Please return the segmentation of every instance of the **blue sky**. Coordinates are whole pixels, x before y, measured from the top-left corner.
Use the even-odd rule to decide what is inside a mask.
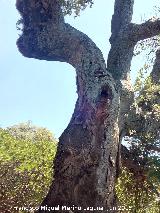
[[[41,61],[33,59],[24,58],[18,51],[16,45],[16,41],[19,33],[16,29],[16,23],[19,17],[15,7],[15,1],[11,0],[1,0],[0,15],[0,24],[1,28],[0,39],[0,90],[1,94],[0,107],[0,127],[5,127],[9,126],[30,120],[36,125],[45,127],[52,131],[55,135],[57,139],[66,127],[70,119],[73,112],[77,96],[76,92],[75,75],[74,68],[70,65],[65,63]],[[110,29],[110,23],[113,12],[114,2],[113,0],[95,0],[95,3],[91,9],[87,9],[81,13],[81,16],[75,19],[72,17],[66,17],[66,21],[72,25],[85,33],[93,39],[93,40],[102,51],[106,60],[110,45],[109,46]],[[145,18],[150,17],[153,13],[153,6],[157,4],[158,6],[158,0],[149,0],[145,1],[139,0],[135,0],[133,21],[137,23],[141,21],[141,18]],[[135,79],[136,71],[140,66],[144,64],[143,59],[138,57],[133,60],[132,67],[132,79]]]

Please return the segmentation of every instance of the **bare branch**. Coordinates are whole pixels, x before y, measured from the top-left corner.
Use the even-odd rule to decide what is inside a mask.
[[[126,31],[126,33],[127,31],[126,36],[124,32],[124,34],[125,35],[126,37],[128,32],[128,38],[135,43],[135,42],[139,42],[138,41],[153,37],[160,34],[160,19],[153,20],[151,19],[147,21],[146,22],[141,24],[137,24],[131,23]]]
[[[121,145],[121,160],[122,166],[128,168],[128,170],[134,174],[134,175],[141,174],[139,173],[143,174],[144,172],[144,167],[143,169],[142,165],[139,164],[140,158],[138,158],[137,162],[135,159],[134,153],[129,150],[123,145]]]
[[[83,33],[77,30],[68,24],[65,23],[62,12],[60,2],[59,0],[50,0],[46,1],[42,0],[38,1],[38,4],[35,0],[23,1],[17,0],[16,6],[20,13],[22,17],[23,23],[23,32],[17,42],[17,45],[21,53],[25,56],[30,58],[34,58],[42,60],[55,61],[60,61],[69,63],[77,69],[80,64],[82,63],[83,57],[86,54],[92,55],[94,61],[104,60],[101,52],[92,40],[87,36]]]
[[[156,53],[156,57],[154,65],[150,75],[151,75],[152,81],[157,84],[160,84],[160,48],[159,48]]]
[[[131,23],[133,11],[134,0],[115,0],[114,13],[112,17],[111,28],[111,30],[112,34],[110,38],[111,48],[108,57],[107,64],[107,68],[110,73],[111,73],[115,80],[119,81],[121,80],[125,80],[128,78],[128,74],[130,70],[131,61],[133,54],[134,46],[133,42],[124,38],[124,33],[120,32],[124,32],[128,25]]]
[[[114,15],[112,17],[111,29],[112,35],[110,39],[111,44],[116,38],[120,30],[125,27],[131,22],[132,18],[133,10],[134,0],[115,0],[114,13]]]

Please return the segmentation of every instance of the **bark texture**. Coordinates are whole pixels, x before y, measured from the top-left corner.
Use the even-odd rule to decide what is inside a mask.
[[[151,78],[153,83],[158,84],[160,84],[160,47],[156,52],[156,56],[153,68],[151,74]]]
[[[119,136],[117,118],[118,120],[119,97],[114,81],[109,73],[107,72],[105,63],[101,52],[91,40],[85,35],[64,22],[59,2],[55,0],[49,1],[44,6],[44,1],[35,1],[17,1],[17,8],[20,12],[23,18],[24,25],[23,32],[17,43],[19,49],[24,56],[36,58],[44,60],[53,60],[65,61],[75,67],[77,75],[77,88],[78,98],[73,116],[68,126],[60,138],[58,148],[56,159],[54,163],[54,181],[47,196],[42,205],[55,206],[79,206],[83,208],[90,207],[104,207],[108,208],[114,206],[114,185],[116,174],[117,159]],[[40,210],[41,213],[47,210]]]
[[[125,128],[125,118],[133,99],[132,89],[129,78],[130,65],[133,54],[133,50],[136,42],[142,38],[143,33],[139,29],[139,34],[135,34],[137,27],[143,31],[149,25],[138,26],[131,23],[134,0],[115,0],[115,9],[112,21],[111,49],[108,57],[107,68],[102,54],[94,42],[83,33],[64,22],[64,18],[61,9],[60,0],[17,0],[16,6],[22,17],[23,25],[23,32],[17,42],[18,50],[26,57],[52,61],[61,61],[69,63],[75,68],[77,76],[77,88],[78,98],[72,118],[68,126],[61,136],[59,140],[58,150],[54,164],[54,180],[47,196],[43,201],[42,206],[53,207],[60,205],[60,207],[65,206],[72,207],[73,205],[81,207],[83,213],[86,207],[103,207],[105,212],[116,205],[114,190],[115,179],[118,174],[119,158],[119,133],[121,139]],[[39,208],[39,212],[47,212],[47,207],[44,209]],[[64,211],[62,209],[58,212],[72,212],[73,209]],[[73,212],[79,212],[76,208]]]

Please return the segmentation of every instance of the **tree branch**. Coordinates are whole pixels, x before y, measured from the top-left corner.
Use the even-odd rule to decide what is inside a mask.
[[[131,23],[133,12],[133,10],[134,0],[115,0],[114,11],[114,13],[112,17],[111,27],[111,31],[112,33],[110,38],[111,48],[108,57],[107,64],[107,68],[114,78],[118,82],[121,80],[128,80],[128,74],[130,70],[131,61],[135,44],[134,44],[128,40],[125,39],[123,33],[127,27]]]
[[[50,0],[46,1],[42,0],[39,0],[38,3],[34,0],[24,1],[17,0],[16,6],[20,13],[22,17],[23,21],[23,32],[17,42],[18,47],[20,52],[25,56],[30,58],[34,58],[42,60],[55,61],[60,61],[69,63],[77,69],[82,62],[83,56],[86,54],[92,55],[93,60],[98,62],[100,57],[101,62],[104,61],[103,57],[101,52],[92,40],[87,36],[83,33],[77,30],[68,24],[65,24],[61,8],[60,1],[56,0]]]
[[[160,19],[153,20],[151,19],[141,24],[136,24],[132,23],[128,26],[129,27],[125,29],[124,33],[124,37],[128,37],[128,39],[130,39],[133,43],[137,43],[138,41],[153,37],[159,34],[160,34]]]
[[[87,93],[91,92],[91,87],[94,91],[96,86],[98,88],[102,87],[98,79],[101,78],[101,81],[106,75],[109,82],[114,81],[106,70],[105,61],[101,52],[99,48],[95,44],[88,36],[74,28],[68,24],[64,22],[64,20],[59,0],[47,0],[49,1],[39,0],[38,2],[35,0],[21,1],[23,0],[17,0],[16,6],[22,16],[23,26],[22,34],[18,40],[17,43],[20,52],[25,56],[30,58],[34,58],[42,60],[53,61],[59,61],[66,62],[70,64],[76,69],[77,73],[77,82],[79,97],[82,97],[87,90]],[[91,86],[93,83],[93,89]]]
[[[135,158],[134,153],[129,150],[123,145],[121,145],[121,162],[123,167],[125,167],[131,172],[135,175],[142,173],[143,175],[144,171],[144,167],[143,169],[142,165],[139,164],[140,160],[140,157],[137,161],[133,158]]]
[[[107,71],[105,61],[102,54],[100,50],[90,38],[83,33],[74,28],[68,24],[64,22],[64,20],[59,0],[47,0],[49,1],[39,0],[38,2],[35,0],[30,0],[26,1],[22,0],[18,0],[16,5],[22,17],[23,25],[23,29],[22,34],[18,40],[17,43],[20,52],[25,56],[30,58],[34,58],[42,60],[53,61],[59,61],[66,62],[70,64],[76,69],[77,75],[77,91],[79,96],[77,105],[80,112],[83,111],[84,105],[82,100],[85,96],[85,100],[90,99],[89,102],[93,100],[99,96],[99,91],[106,82],[111,85],[113,85],[113,80],[111,76]],[[93,108],[96,106],[92,106]]]
[[[156,58],[154,63],[153,68],[150,75],[152,79],[152,82],[156,84],[160,84],[160,47],[156,52]]]
[[[120,30],[125,27],[131,22],[132,18],[133,10],[134,0],[115,0],[114,13],[113,17],[112,15],[111,29],[112,35],[110,39],[111,44],[116,38]]]

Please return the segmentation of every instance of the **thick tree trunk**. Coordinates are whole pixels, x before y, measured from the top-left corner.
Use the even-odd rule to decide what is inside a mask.
[[[54,173],[55,171],[54,181],[47,196],[42,205],[54,206],[63,205],[70,207],[74,206],[78,206],[82,208],[82,210],[90,206],[95,208],[99,207],[108,208],[115,206],[114,190],[114,186],[116,175],[118,144],[118,138],[119,136],[117,118],[118,114],[119,99],[118,95],[108,77],[102,77],[99,79],[100,87],[96,89],[96,79],[93,78],[93,87],[95,86],[94,90],[87,94],[87,91],[78,99],[75,110],[70,123],[60,138],[56,159],[54,163]],[[78,93],[82,89],[86,89],[79,87]],[[106,80],[104,85],[102,78]],[[95,95],[93,96],[93,91]],[[79,212],[75,210],[74,212]]]
[[[60,138],[56,158],[54,164],[54,180],[47,196],[40,207],[39,212],[47,212],[49,207],[60,207],[59,212],[64,212],[65,206],[70,207],[76,206],[65,212],[79,212],[76,207],[82,208],[81,212],[85,212],[86,207],[97,208],[99,207],[104,208],[102,212],[108,212],[107,210],[116,206],[114,187],[119,165],[119,128],[120,130],[120,138],[122,138],[125,127],[125,118],[133,99],[133,95],[128,76],[134,47],[138,39],[135,35],[135,27],[141,30],[140,26],[131,24],[133,5],[133,0],[123,1],[125,0],[115,0],[115,10],[112,22],[112,27],[111,48],[108,59],[107,69],[101,52],[93,42],[85,35],[64,22],[64,20],[59,0],[26,0],[17,0],[16,5],[23,19],[23,33],[18,40],[17,44],[20,51],[25,57],[36,58],[42,60],[63,61],[69,63],[75,67],[77,76],[77,88],[78,98],[72,118],[68,126]],[[143,32],[139,31],[139,36],[142,37]],[[129,39],[132,34],[134,39]],[[145,24],[142,29],[145,30]],[[110,76],[113,75],[114,79]]]
[[[65,61],[71,64],[75,67],[77,75],[77,88],[78,98],[73,116],[67,128],[60,138],[56,158],[54,164],[54,181],[47,196],[43,202],[39,212],[45,212],[48,210],[43,208],[44,206],[53,207],[60,205],[69,207],[78,206],[82,208],[82,213],[86,207],[100,207],[106,209],[115,206],[115,201],[114,186],[116,177],[117,169],[119,135],[118,124],[119,102],[119,95],[113,79],[106,69],[106,66],[101,52],[91,40],[84,34],[75,29],[68,24],[64,23],[59,3],[59,1],[50,1],[46,11],[42,2],[38,4],[34,1],[17,1],[17,7],[22,15],[24,24],[23,34],[19,39],[17,43],[20,51],[27,57],[32,57],[44,60],[54,60]],[[40,12],[44,16],[37,16]],[[75,212],[79,211],[75,209]]]

